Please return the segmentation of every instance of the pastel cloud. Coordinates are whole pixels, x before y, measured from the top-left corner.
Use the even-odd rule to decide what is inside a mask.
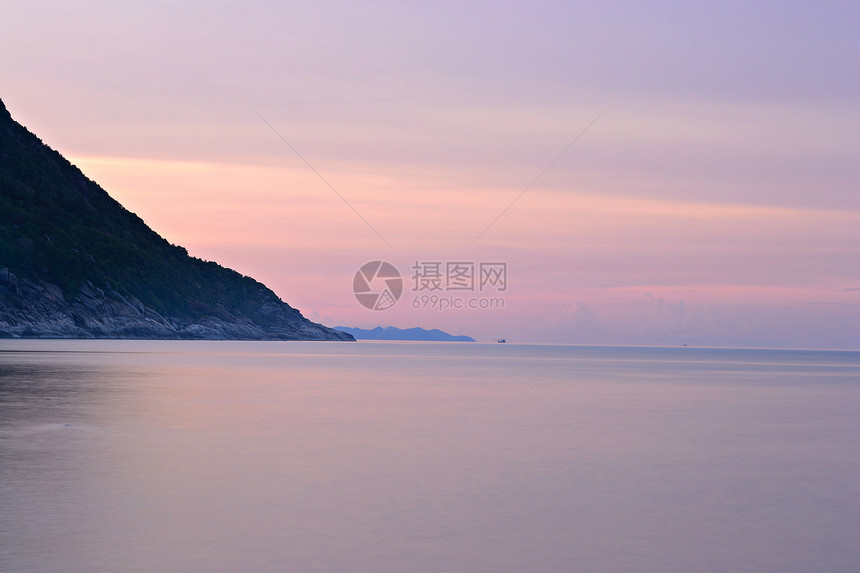
[[[414,260],[503,260],[508,263],[511,283],[504,311],[471,315],[417,312],[405,303],[385,313],[384,320],[407,326],[413,323],[462,330],[482,326],[494,331],[515,328],[533,340],[560,338],[585,342],[623,340],[642,343],[650,337],[667,342],[683,338],[725,343],[749,330],[761,339],[769,332],[761,317],[777,311],[836,320],[837,339],[848,335],[858,316],[857,307],[845,306],[839,319],[830,308],[823,315],[818,303],[853,304],[858,295],[844,286],[853,276],[843,262],[855,251],[860,215],[852,211],[765,206],[697,203],[549,190],[532,190],[471,249],[465,247],[516,193],[516,189],[454,189],[425,182],[420,193],[396,193],[416,182],[359,173],[337,175],[350,185],[339,190],[395,248],[390,250],[308,168],[111,159],[78,157],[76,162],[171,240],[187,245],[193,254],[219,261],[263,280],[294,305],[347,322],[370,326],[384,318],[357,306],[350,290],[352,274],[365,260],[390,259],[407,278]]]

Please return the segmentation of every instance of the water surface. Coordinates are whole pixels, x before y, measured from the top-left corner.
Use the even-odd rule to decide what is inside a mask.
[[[520,571],[856,571],[860,565],[860,455],[860,352],[628,348],[452,343],[209,342],[0,340],[0,569],[17,572]]]

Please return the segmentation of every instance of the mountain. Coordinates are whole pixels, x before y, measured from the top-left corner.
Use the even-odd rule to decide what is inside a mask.
[[[476,342],[473,338],[463,335],[452,335],[437,329],[428,330],[421,328],[400,329],[395,327],[377,327],[373,329],[366,329],[338,326],[334,329],[350,334],[357,340],[391,340],[414,341],[445,341],[468,342]]]
[[[0,337],[34,336],[80,338],[235,339],[270,340],[353,340],[352,336],[311,322],[258,281],[212,262],[189,256],[185,248],[169,243],[56,152],[14,120],[0,100]]]

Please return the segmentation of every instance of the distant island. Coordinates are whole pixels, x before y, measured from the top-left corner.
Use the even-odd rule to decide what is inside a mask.
[[[351,335],[311,322],[260,282],[212,262],[189,256],[185,248],[169,243],[54,150],[14,120],[0,100],[0,337],[295,340],[354,340]]]
[[[395,327],[377,327],[373,329],[364,329],[351,327],[337,326],[335,329],[352,335],[357,340],[391,340],[414,341],[444,341],[467,342],[476,342],[473,338],[463,335],[452,335],[437,329],[428,330],[421,328],[400,329]]]

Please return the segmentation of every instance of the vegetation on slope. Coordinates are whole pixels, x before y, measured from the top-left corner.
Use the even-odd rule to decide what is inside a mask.
[[[264,328],[277,318],[270,312],[260,311],[283,305],[301,321],[299,313],[286,305],[263,284],[217,264],[189,256],[184,248],[171,244],[148,227],[140,218],[123,207],[73,165],[14,120],[0,100],[0,268],[8,268],[22,278],[55,284],[62,289],[67,300],[73,299],[87,281],[100,288],[112,289],[125,296],[132,296],[161,314],[189,320],[212,316],[224,319],[239,315],[248,317]]]

